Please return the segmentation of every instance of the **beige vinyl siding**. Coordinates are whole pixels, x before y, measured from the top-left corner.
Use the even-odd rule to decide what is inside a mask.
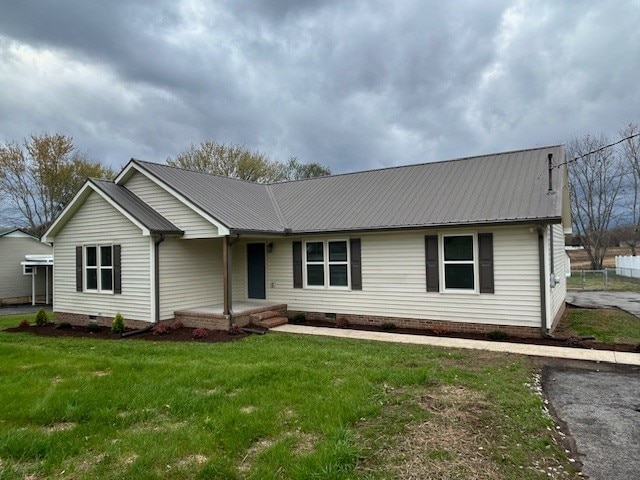
[[[551,232],[553,236],[554,256],[554,272],[557,279],[556,287],[551,288],[551,317],[551,323],[565,302],[567,289],[566,276],[565,242],[564,237],[564,227],[560,224],[550,226]]]
[[[160,244],[159,256],[160,270],[160,320],[173,319],[174,311],[223,303],[222,239],[201,239],[187,240],[179,238],[169,238]]]
[[[10,234],[0,238],[0,300],[4,301],[30,298],[32,293],[32,276],[23,274],[21,262],[25,260],[25,255],[32,254],[52,254],[53,250],[50,246],[23,234],[19,236]],[[45,267],[38,267],[36,275],[36,295],[44,295],[46,282]],[[49,283],[51,291],[51,277]]]
[[[540,306],[537,239],[537,232],[527,227],[500,227],[493,229],[464,230],[458,229],[362,234],[353,236],[361,238],[363,291],[350,291],[326,289],[294,289],[292,283],[292,239],[274,240],[273,252],[267,254],[267,299],[272,302],[285,303],[293,310],[414,318],[465,322],[527,326],[540,326]],[[425,234],[469,233],[493,232],[495,294],[443,293],[426,292],[425,257]],[[298,240],[346,238],[342,235],[334,237],[307,237]]]
[[[141,230],[97,194],[93,192],[57,235],[54,240],[54,311],[111,317],[120,311],[126,319],[152,321],[151,304],[151,259],[152,237],[142,235]],[[76,292],[75,271],[75,246],[94,244],[121,244],[122,282],[122,294]]]
[[[126,183],[124,186],[140,198],[155,210],[166,218],[179,228],[185,232],[183,238],[187,239],[196,238],[209,238],[218,236],[218,232],[217,228],[201,216],[172,195],[139,172],[136,172]]]

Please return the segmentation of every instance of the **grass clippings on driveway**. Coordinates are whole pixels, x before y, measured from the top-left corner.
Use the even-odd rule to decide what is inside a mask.
[[[552,439],[553,422],[543,411],[542,400],[530,390],[535,368],[528,358],[488,353],[269,333],[264,336],[250,336],[235,342],[215,344],[95,340],[80,338],[41,337],[0,331],[0,478],[212,478],[283,479],[482,478],[501,479],[572,478],[569,461]],[[6,318],[0,324],[11,325]]]

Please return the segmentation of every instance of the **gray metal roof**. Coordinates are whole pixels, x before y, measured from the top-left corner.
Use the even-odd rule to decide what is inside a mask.
[[[553,169],[553,193],[548,193],[548,172],[547,155],[552,152],[555,165],[565,161],[564,149],[561,145],[429,163],[397,167],[265,185],[134,160],[141,167],[181,194],[232,230],[282,233],[288,228],[293,233],[386,229],[488,223],[507,223],[535,221],[557,221],[561,220],[564,189],[564,168]]]
[[[104,193],[123,209],[153,233],[161,233],[182,234],[183,232],[171,222],[161,215],[129,190],[112,182],[94,179],[88,181]]]
[[[183,169],[155,163],[132,160],[138,165],[175,190],[223,224],[233,229],[263,231],[284,231],[284,226],[280,220],[273,202],[265,185]]]
[[[555,164],[564,162],[563,146],[555,146],[446,161],[368,171],[271,185],[271,189],[284,217],[286,226],[296,232],[404,228],[408,227],[532,221],[544,219],[560,219],[562,212],[562,194],[564,170],[553,169],[555,194],[548,194],[548,170],[547,155],[552,152]]]

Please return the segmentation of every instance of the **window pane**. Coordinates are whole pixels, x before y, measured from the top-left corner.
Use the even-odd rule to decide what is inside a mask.
[[[306,244],[307,261],[324,261],[323,250],[323,242],[310,242]]]
[[[324,265],[307,265],[307,284],[311,286],[324,286]]]
[[[343,265],[329,265],[330,281],[330,286],[348,286],[347,265],[343,263]]]
[[[473,265],[462,265],[456,264],[452,265],[450,264],[444,266],[445,272],[445,288],[450,289],[474,289],[474,272]]]
[[[113,290],[113,278],[112,271],[111,267],[106,269],[101,269],[101,290]]]
[[[112,247],[110,246],[102,246],[101,248],[100,246],[101,254],[101,266],[112,266]]]
[[[329,262],[338,261],[347,261],[347,241],[340,241],[338,242],[329,242]]]
[[[86,288],[90,290],[96,290],[97,288],[97,269],[95,268],[90,268],[86,269]]]
[[[445,261],[452,260],[473,260],[473,236],[454,236],[452,237],[444,237],[444,257]]]
[[[86,258],[87,266],[96,266],[97,264],[97,248],[95,247],[86,247]]]

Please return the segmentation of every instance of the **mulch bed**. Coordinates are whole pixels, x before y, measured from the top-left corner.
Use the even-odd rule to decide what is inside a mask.
[[[436,331],[429,329],[420,329],[402,328],[398,327],[390,329],[372,325],[358,325],[352,324],[342,327],[337,326],[335,322],[318,320],[308,320],[297,324],[309,326],[325,327],[332,328],[346,328],[356,330],[407,334],[416,335],[423,335],[476,340],[495,341],[552,346],[567,347],[626,352],[638,352],[638,346],[627,344],[607,344],[590,340],[582,340],[576,337],[568,338],[553,338],[520,337],[509,335],[505,340],[497,340],[489,338],[488,334],[446,331]]]
[[[21,327],[19,326],[5,329],[6,332],[30,333],[40,336],[93,338],[109,340],[136,340],[190,342],[210,343],[227,342],[241,339],[251,334],[245,333],[232,334],[226,331],[214,330],[209,330],[207,337],[203,338],[193,339],[193,333],[194,329],[185,327],[175,329],[171,329],[165,334],[157,335],[150,331],[122,338],[120,334],[112,334],[109,327],[100,327],[98,331],[92,332],[88,332],[81,326],[73,326],[70,328],[55,328],[56,324],[50,323],[44,326],[37,326],[33,325]],[[258,330],[263,332],[267,330],[260,327],[252,327],[252,329]],[[126,329],[125,333],[133,331],[133,329]]]
[[[624,352],[639,352],[638,346],[627,344],[607,344],[589,340],[582,340],[576,337],[566,338],[539,338],[510,336],[503,340],[492,340],[487,334],[477,333],[470,333],[423,329],[399,328],[385,329],[371,325],[348,325],[344,327],[339,327],[332,321],[308,320],[299,324],[310,326],[337,328],[347,328],[356,330],[446,337],[507,342],[540,345],[582,348],[600,350],[610,350]],[[24,332],[42,336],[94,338],[112,340],[125,340],[129,339],[153,341],[167,341],[212,343],[233,341],[246,337],[251,333],[232,334],[226,331],[216,330],[209,330],[206,338],[193,339],[193,328],[170,329],[166,334],[157,335],[150,331],[123,338],[118,334],[112,334],[109,327],[101,327],[97,332],[86,332],[83,326],[73,326],[69,328],[55,328],[56,324],[50,323],[44,326],[31,326],[7,328],[6,332]],[[255,330],[265,333],[267,328],[251,326]]]

